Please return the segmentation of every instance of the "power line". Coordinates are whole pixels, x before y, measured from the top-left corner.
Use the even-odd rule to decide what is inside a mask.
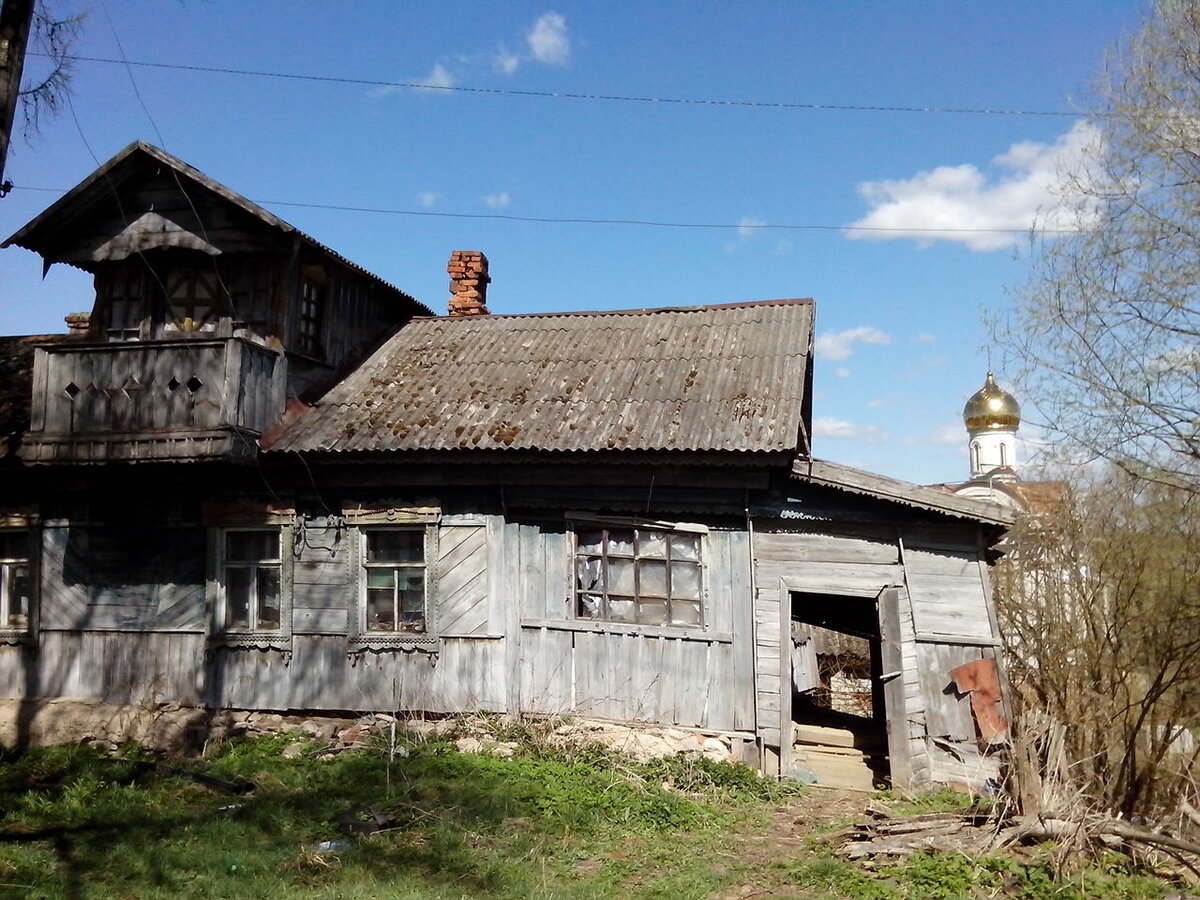
[[[820,224],[687,222],[645,219],[523,216],[495,213],[474,213],[397,209],[262,199],[251,201],[261,206],[288,207],[382,215],[505,221],[523,223],[630,226],[685,229],[736,230],[837,231],[910,234],[1028,234],[1033,231],[1039,234],[1078,234],[1076,229],[1026,228],[996,228],[892,227]],[[18,186],[14,190],[66,193],[61,188]]]
[[[790,110],[1013,116],[1078,117],[1083,114],[1077,111],[971,107],[897,106],[878,104],[839,104],[704,98],[658,97],[571,92],[538,91],[458,85],[447,85],[295,73],[82,56],[70,56],[73,61],[241,76],[385,88],[395,88],[470,94],[573,100],[631,103]]]

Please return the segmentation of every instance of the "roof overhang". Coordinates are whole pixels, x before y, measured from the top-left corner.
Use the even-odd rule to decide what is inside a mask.
[[[1004,528],[1010,527],[1015,521],[1015,512],[997,503],[950,494],[830,462],[812,459],[797,459],[793,465],[791,475],[794,480],[848,492],[929,512],[967,519]]]

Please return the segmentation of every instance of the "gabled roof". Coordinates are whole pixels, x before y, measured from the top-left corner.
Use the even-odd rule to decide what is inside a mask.
[[[394,291],[399,290],[263,208],[162,149],[142,141],[136,141],[122,150],[1,244],[0,248],[17,245],[41,254],[47,266],[60,261],[87,268],[89,261],[56,257],[55,251],[63,245],[64,237],[87,229],[91,218],[114,210],[127,226],[136,226],[141,216],[154,210],[127,207],[130,188],[151,171],[165,166],[176,174],[176,182],[186,196],[180,199],[195,210],[194,197],[190,196],[192,188],[215,195],[269,229],[284,235],[294,236],[311,247]],[[172,245],[189,246],[200,238],[176,227],[178,237]]]
[[[997,503],[959,496],[934,488],[915,485],[828,461],[803,459],[796,461],[793,467],[793,477],[800,480],[929,511],[1010,527],[1016,519],[1012,510]]]
[[[727,451],[739,453],[805,452],[813,316],[811,300],[782,300],[722,306],[610,312],[414,319],[271,444],[270,450],[357,453],[457,450],[611,451]]]

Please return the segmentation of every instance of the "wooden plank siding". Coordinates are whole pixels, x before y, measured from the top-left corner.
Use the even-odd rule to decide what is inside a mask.
[[[195,527],[137,528],[96,525],[46,526],[42,532],[40,628],[46,631],[110,630],[119,631],[204,631],[203,529]],[[114,576],[123,572],[129,580],[122,582]]]
[[[522,614],[519,633],[520,709],[548,715],[574,714],[628,721],[692,726],[722,731],[753,729],[752,657],[747,629],[734,634],[735,622],[748,626],[752,608],[749,586],[748,540],[744,532],[709,530],[704,545],[706,598],[703,629],[619,625],[574,619],[570,606],[573,601],[570,535],[559,526],[546,528],[525,524],[504,526],[511,535],[505,546],[515,546],[520,558],[512,583],[519,585]]]
[[[885,680],[884,691],[891,734],[889,745],[900,766],[895,776],[906,786],[919,787],[963,769],[963,758],[972,759],[975,735],[968,699],[948,687],[950,669],[959,663],[992,652],[996,638],[975,526],[901,525],[834,523],[784,524],[767,520],[756,524],[754,536],[756,659],[758,735],[766,745],[780,747],[780,763],[786,765],[789,748],[780,746],[790,719],[790,667],[784,659],[792,593],[869,598],[894,587],[893,605],[881,625]],[[947,751],[946,742],[963,745]]]
[[[6,698],[59,698],[92,699],[117,704],[150,705],[168,701],[199,705],[204,702],[204,677],[205,639],[200,633],[85,631],[43,631],[35,660],[36,671],[31,674],[24,665],[0,667],[0,688]],[[0,664],[9,662],[8,652],[0,655]]]
[[[214,652],[209,681],[215,688],[208,701],[219,707],[271,709],[424,711],[453,714],[478,710],[505,711],[504,690],[494,660],[497,642],[447,638],[440,643],[436,654],[420,650],[393,650],[347,654],[345,638],[325,635],[296,635],[290,656],[270,649],[220,648]]]
[[[953,540],[947,535],[915,528],[904,530],[903,559],[907,584],[912,604],[914,626],[918,635],[941,636],[989,642],[997,638],[989,611],[990,599],[981,575],[979,553],[974,533],[969,531]]]

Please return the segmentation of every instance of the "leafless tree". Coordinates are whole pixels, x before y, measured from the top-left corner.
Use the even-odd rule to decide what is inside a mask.
[[[82,14],[62,15],[51,5],[54,0],[0,0],[0,197],[4,196],[12,186],[3,178],[16,108],[21,107],[26,139],[36,132],[42,115],[58,112],[69,97],[71,74],[71,49],[83,20]],[[33,66],[25,66],[31,54],[34,58]]]
[[[27,139],[37,133],[42,117],[59,113],[70,96],[73,71],[71,53],[85,18],[85,13],[70,13],[50,0],[39,0],[34,9],[30,44],[38,58],[32,62],[26,59],[26,78],[19,94],[24,125],[23,132]]]
[[[1008,554],[997,568],[997,603],[1008,646],[1007,670],[1018,694],[1018,728],[1042,714],[1061,726],[1061,742],[1073,787],[1080,787],[1095,807],[1129,816],[1158,817],[1177,808],[1189,781],[1196,772],[1200,685],[1200,496],[1196,492],[1138,478],[1112,467],[1101,475],[1075,485],[1058,500],[1029,514],[1009,536]]]
[[[1097,84],[1090,120],[1098,137],[1086,163],[1063,177],[1063,202],[1075,212],[1078,234],[1034,239],[1033,274],[1011,311],[996,323],[997,338],[1007,352],[1006,366],[1052,430],[1077,450],[1112,462],[1130,473],[1200,491],[1200,242],[1200,5],[1192,0],[1157,0],[1142,30],[1114,52]]]

